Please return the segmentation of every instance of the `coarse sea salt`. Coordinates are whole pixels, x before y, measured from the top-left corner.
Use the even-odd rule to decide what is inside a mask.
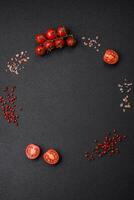
[[[119,83],[118,86],[119,90],[122,95],[122,100],[120,104],[120,108],[122,108],[122,111],[125,112],[129,109],[131,109],[132,105],[132,103],[130,101],[129,95],[132,91],[132,89],[133,83],[127,81],[126,77],[123,81],[123,83]]]
[[[91,39],[91,37],[82,36],[82,38],[81,36],[82,42],[85,47],[92,48],[97,52],[99,52],[101,46],[99,38],[99,36],[95,36],[97,37]]]
[[[20,70],[24,69],[24,64],[27,63],[30,58],[28,55],[27,51],[21,51],[20,53],[16,53],[16,55],[14,57],[10,58],[10,59],[7,63],[6,67],[6,71],[10,71],[10,72],[15,74],[18,75]]]

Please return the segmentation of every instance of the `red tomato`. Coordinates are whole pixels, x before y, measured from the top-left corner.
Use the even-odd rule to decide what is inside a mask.
[[[52,51],[50,50],[54,49],[55,45],[53,41],[51,40],[47,40],[44,44],[45,49],[49,51]]]
[[[30,144],[26,147],[25,151],[25,155],[26,153],[27,158],[32,160],[37,158],[39,156],[40,152],[40,147],[34,144]]]
[[[113,50],[109,49],[107,49],[104,54],[103,59],[104,62],[108,64],[116,64],[119,60],[119,56],[117,52]]]
[[[57,38],[55,41],[55,47],[58,48],[63,48],[65,46],[65,42],[64,39],[60,38]]]
[[[59,37],[63,37],[67,36],[68,32],[69,31],[65,28],[67,27],[61,26],[60,25],[57,29],[57,34]]]
[[[43,154],[43,158],[45,162],[51,165],[54,165],[58,163],[59,161],[59,156],[58,152],[54,149],[49,149],[48,151]]]
[[[68,46],[72,47],[76,45],[76,39],[74,37],[70,36],[66,39],[67,46]]]
[[[43,35],[45,34],[37,34],[35,38],[36,42],[40,44],[43,44],[46,40],[45,36]]]
[[[2,102],[3,98],[4,97],[0,96],[0,102]]]
[[[53,29],[48,29],[48,32],[47,30],[46,35],[47,39],[51,40],[55,39],[57,35],[56,36],[56,31]]]
[[[45,47],[41,45],[36,47],[35,52],[37,55],[41,56],[45,55],[46,51]]]

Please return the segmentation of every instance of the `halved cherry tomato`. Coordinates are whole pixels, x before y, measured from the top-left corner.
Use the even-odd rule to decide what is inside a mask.
[[[40,147],[34,144],[30,144],[26,147],[25,151],[25,155],[26,153],[27,158],[33,160],[31,159],[35,159],[39,156],[40,152]]]
[[[108,64],[116,64],[119,60],[119,56],[117,52],[111,49],[107,49],[104,54],[103,57],[103,61]]]
[[[45,162],[51,165],[54,165],[58,163],[59,161],[59,156],[58,152],[54,149],[49,149],[48,151],[43,154],[43,158]]]

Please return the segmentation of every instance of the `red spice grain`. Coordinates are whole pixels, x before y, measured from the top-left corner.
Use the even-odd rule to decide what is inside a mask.
[[[12,123],[17,126],[19,125],[18,122],[19,118],[19,114],[18,113],[16,104],[17,98],[16,94],[15,92],[16,88],[15,86],[13,87],[7,87],[3,90],[4,94],[3,96],[0,96],[0,115],[6,120],[7,120],[8,123]]]
[[[95,160],[97,158],[101,158],[106,155],[112,156],[118,154],[119,152],[119,143],[120,143],[126,139],[126,136],[119,133],[115,130],[113,130],[112,134],[109,134],[105,136],[102,142],[97,142],[99,141],[95,140],[95,146],[92,151],[88,152],[85,152],[85,158],[88,160]]]

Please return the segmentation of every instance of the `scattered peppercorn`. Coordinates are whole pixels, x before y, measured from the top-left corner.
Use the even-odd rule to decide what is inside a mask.
[[[98,142],[97,140],[93,141],[95,142],[95,146],[93,150],[89,152],[85,152],[85,158],[88,160],[95,160],[96,158],[100,158],[106,155],[112,156],[118,154],[119,152],[119,143],[120,143],[126,139],[126,136],[119,133],[114,129],[111,135],[109,132],[109,134],[105,136],[102,142]]]
[[[0,116],[2,116],[6,119],[8,123],[12,123],[16,125],[17,127],[18,125],[19,115],[17,111],[17,107],[16,103],[17,97],[15,93],[16,88],[15,86],[13,87],[7,87],[3,90],[4,94],[3,96],[0,96]]]

